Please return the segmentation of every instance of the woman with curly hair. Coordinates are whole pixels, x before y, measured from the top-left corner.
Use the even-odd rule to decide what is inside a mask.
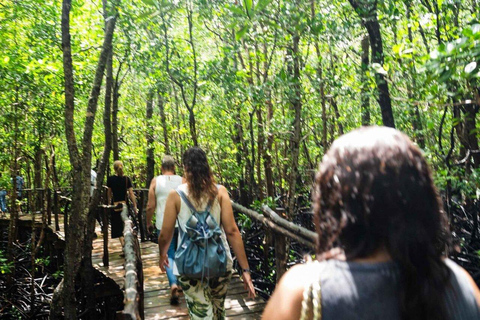
[[[393,320],[422,319],[433,320],[462,319],[480,319],[480,292],[472,279],[465,270],[446,257],[449,240],[447,220],[429,168],[421,152],[405,135],[394,129],[382,127],[366,127],[351,132],[337,139],[324,157],[316,177],[313,200],[316,228],[319,236],[316,262],[294,267],[285,274],[271,298],[264,312],[264,319],[386,319]]]
[[[220,276],[201,279],[192,278],[186,275],[179,274],[177,279],[185,294],[187,305],[191,319],[225,319],[225,313],[224,304],[228,286],[232,273],[232,259],[228,243],[232,247],[238,262],[243,271],[242,276],[245,288],[248,292],[249,297],[254,298],[255,292],[250,275],[250,271],[241,235],[234,219],[233,211],[228,193],[224,186],[216,185],[204,151],[198,147],[192,147],[185,152],[183,159],[185,183],[169,193],[166,203],[163,223],[159,237],[159,248],[160,254],[159,265],[162,270],[169,266],[167,251],[173,235],[176,219],[181,234],[186,234],[186,226],[192,216],[190,205],[194,206],[196,212],[208,211],[215,221],[217,225],[222,227],[220,238],[226,253],[226,272]]]

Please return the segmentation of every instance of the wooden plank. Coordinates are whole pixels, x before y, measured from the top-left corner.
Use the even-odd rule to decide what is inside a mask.
[[[166,274],[161,272],[158,266],[158,245],[152,242],[148,241],[140,244],[143,265],[144,279],[144,301],[145,319],[151,320],[162,319],[189,319],[188,312],[184,297],[181,297],[179,306],[171,306],[169,301],[170,299],[170,290]],[[247,291],[245,290],[238,274],[233,274],[225,303],[227,319],[260,319],[266,302],[262,298],[258,297],[254,300],[248,299]],[[108,277],[112,279],[124,290],[124,258],[120,256],[122,249],[118,240],[114,239],[108,242],[109,258],[110,267],[104,267],[102,262],[103,252],[103,239],[99,237],[93,241],[92,263],[100,271]],[[96,231],[99,235],[100,229],[97,225]]]

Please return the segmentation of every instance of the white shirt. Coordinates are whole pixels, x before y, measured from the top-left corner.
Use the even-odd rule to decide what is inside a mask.
[[[168,195],[172,189],[176,189],[178,186],[182,184],[182,177],[175,175],[160,175],[156,177],[155,195],[156,199],[156,210],[155,208],[156,216],[156,229],[161,230],[163,222],[166,200]]]

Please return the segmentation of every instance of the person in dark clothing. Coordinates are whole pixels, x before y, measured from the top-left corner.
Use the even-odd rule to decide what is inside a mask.
[[[107,196],[108,203],[111,204],[113,199],[113,204],[126,203],[127,201],[127,193],[132,202],[135,215],[137,212],[137,206],[132,183],[129,177],[125,176],[123,170],[123,163],[118,160],[114,162],[114,170],[116,175],[108,177],[107,182],[108,191]],[[121,215],[121,210],[113,209],[110,216],[111,226],[111,239],[119,238],[123,248],[124,242],[123,232],[124,224]]]

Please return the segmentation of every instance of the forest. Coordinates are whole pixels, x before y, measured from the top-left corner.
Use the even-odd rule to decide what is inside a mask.
[[[480,0],[156,0],[2,0],[0,4],[0,144],[0,189],[7,191],[9,220],[1,230],[0,262],[2,297],[0,313],[26,318],[20,307],[8,302],[12,276],[21,263],[15,256],[19,246],[17,220],[27,200],[16,200],[14,177],[21,175],[28,189],[69,189],[71,203],[65,247],[65,260],[58,277],[62,282],[48,298],[53,310],[63,307],[67,319],[76,319],[75,286],[84,280],[84,270],[88,269],[95,222],[94,212],[101,200],[101,187],[90,198],[90,174],[92,167],[97,173],[98,187],[113,173],[112,161],[122,160],[135,188],[148,188],[152,178],[159,173],[159,161],[164,154],[172,155],[181,167],[182,154],[189,146],[198,145],[206,151],[217,181],[227,187],[233,200],[249,208],[258,208],[263,204],[284,208],[286,220],[298,221],[298,214],[309,212],[313,178],[323,155],[337,137],[361,126],[382,125],[396,128],[408,135],[423,151],[431,166],[454,232],[454,254],[479,284],[480,280],[479,200],[480,188],[479,108],[480,104]],[[34,256],[41,251],[42,236],[32,232],[28,248]],[[36,310],[28,318],[42,318],[42,313]],[[37,207],[48,205],[36,198]]]

